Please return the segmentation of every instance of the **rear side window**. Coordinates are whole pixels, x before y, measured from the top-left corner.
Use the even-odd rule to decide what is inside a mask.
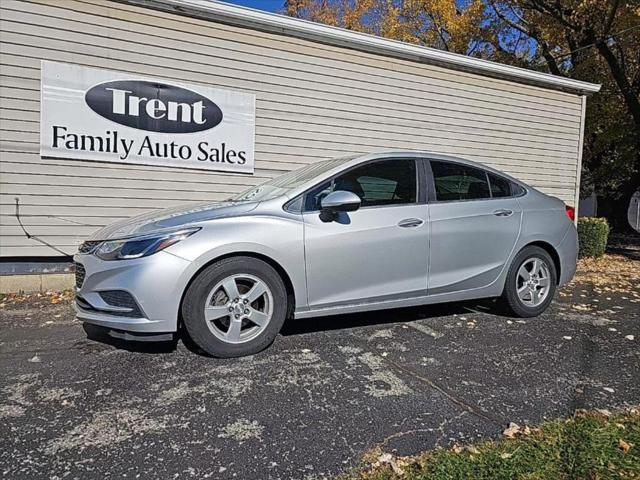
[[[509,197],[512,195],[511,188],[511,182],[506,179],[489,172],[488,175],[490,184],[491,194],[492,198]]]
[[[416,164],[414,160],[385,160],[366,164],[348,171],[331,180],[317,186],[306,194],[305,211],[320,211],[322,198],[332,191],[340,190],[353,192],[360,197],[362,207],[410,204],[417,202],[417,183]]]
[[[441,201],[470,200],[491,198],[490,188],[486,172],[480,169],[461,164],[437,161],[430,161],[435,185],[436,200]]]
[[[526,194],[526,192],[525,188],[518,184],[511,182],[511,187],[512,195],[517,197],[522,196]]]

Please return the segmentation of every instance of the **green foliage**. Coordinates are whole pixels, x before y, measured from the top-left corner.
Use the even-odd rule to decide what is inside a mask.
[[[559,479],[595,479],[604,480],[640,478],[640,414],[636,411],[608,416],[602,414],[580,413],[567,420],[547,421],[529,435],[520,435],[514,439],[483,443],[471,448],[440,450],[425,453],[402,463],[403,474],[400,476],[389,467],[385,466],[371,471],[359,472],[345,476],[345,480],[469,480],[506,480],[519,479],[536,480]]]
[[[591,217],[582,217],[578,219],[579,255],[581,257],[600,257],[605,253],[609,232],[609,224],[605,218]]]

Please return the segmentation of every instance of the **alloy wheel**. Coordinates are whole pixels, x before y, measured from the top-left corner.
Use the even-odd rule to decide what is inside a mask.
[[[549,295],[551,278],[549,266],[547,265],[546,261],[538,257],[530,257],[521,264],[516,277],[516,289],[519,300],[527,307],[537,307],[543,303]]]
[[[265,282],[256,276],[245,274],[237,274],[226,277],[216,284],[207,296],[204,311],[204,317],[208,328],[216,337],[225,342],[236,344],[248,342],[262,333],[269,323],[272,317],[274,303],[271,291]]]

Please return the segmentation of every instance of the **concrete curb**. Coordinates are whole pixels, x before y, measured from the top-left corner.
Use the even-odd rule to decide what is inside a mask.
[[[73,273],[52,273],[49,274],[0,275],[0,293],[6,294],[11,293],[40,293],[48,291],[58,291],[73,288],[75,281]]]

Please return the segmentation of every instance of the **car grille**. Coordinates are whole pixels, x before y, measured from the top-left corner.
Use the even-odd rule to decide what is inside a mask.
[[[103,291],[99,292],[100,297],[108,304],[115,307],[126,308],[130,309],[130,311],[124,312],[116,312],[110,311],[105,313],[117,316],[123,316],[135,318],[139,318],[143,316],[141,311],[137,303],[131,294],[122,290],[111,290],[107,291]]]
[[[92,253],[95,248],[102,242],[98,241],[85,241],[79,246],[78,253],[83,254],[85,254]]]
[[[76,262],[75,265],[75,283],[77,288],[80,289],[82,286],[85,278],[86,272],[84,266],[81,264]]]

